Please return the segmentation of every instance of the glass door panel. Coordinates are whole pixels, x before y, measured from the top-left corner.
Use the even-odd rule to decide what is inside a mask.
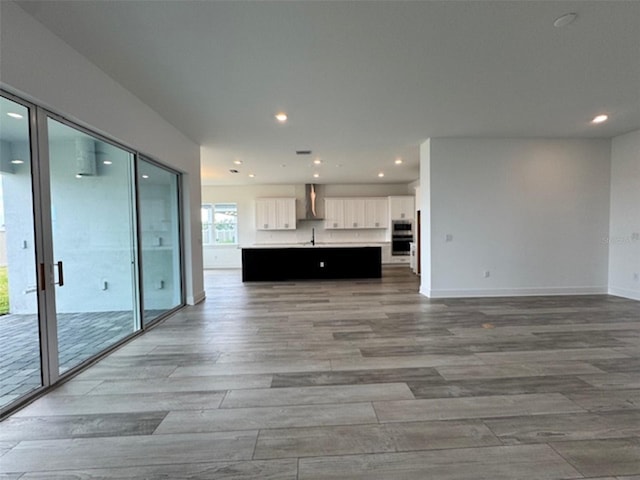
[[[41,356],[35,239],[31,148],[29,123],[30,113],[27,107],[0,96],[0,409],[43,385]]]
[[[57,326],[59,370],[61,374],[113,345],[139,328],[136,287],[134,210],[132,173],[134,157],[131,153],[49,118],[48,123],[51,206],[54,271],[57,284],[55,298]]]
[[[144,319],[146,325],[166,312],[182,304],[182,295],[178,190],[179,175],[141,159],[138,166],[138,183],[140,226],[140,240],[142,252],[142,267]]]

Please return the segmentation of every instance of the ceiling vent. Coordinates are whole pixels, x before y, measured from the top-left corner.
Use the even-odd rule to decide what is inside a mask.
[[[310,150],[296,150],[296,155],[311,155],[312,151]]]

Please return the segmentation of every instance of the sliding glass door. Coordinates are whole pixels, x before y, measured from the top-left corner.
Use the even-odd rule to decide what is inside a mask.
[[[148,324],[158,317],[182,304],[181,258],[180,245],[179,198],[179,175],[144,159],[140,159],[138,166],[138,185],[140,228],[140,242],[142,253],[142,264],[144,323]]]
[[[40,323],[34,223],[34,200],[30,127],[31,109],[8,98],[0,97],[0,409],[43,385],[40,337]]]
[[[152,322],[183,305],[180,214],[180,175],[128,149],[5,92],[0,92],[0,416],[46,387],[57,383],[61,377],[122,342]]]
[[[56,277],[55,298],[55,310],[57,322],[58,366],[60,375],[133,333],[139,328],[136,286],[136,266],[135,215],[133,196],[133,154],[50,118],[48,122],[49,165],[54,273]]]

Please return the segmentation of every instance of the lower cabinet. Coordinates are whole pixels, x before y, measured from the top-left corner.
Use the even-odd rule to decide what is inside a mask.
[[[381,259],[381,247],[310,247],[308,248],[250,248],[242,250],[242,275],[243,281],[271,281],[317,279],[381,278],[382,274]]]

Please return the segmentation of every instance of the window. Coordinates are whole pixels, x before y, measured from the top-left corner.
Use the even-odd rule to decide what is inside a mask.
[[[222,203],[218,204],[202,204],[201,214],[203,234],[203,245],[234,245],[238,243],[237,228],[237,205],[234,203]]]
[[[213,205],[209,204],[203,204],[201,208],[201,215],[202,231],[203,245],[212,245],[213,243],[212,239],[213,219]]]

